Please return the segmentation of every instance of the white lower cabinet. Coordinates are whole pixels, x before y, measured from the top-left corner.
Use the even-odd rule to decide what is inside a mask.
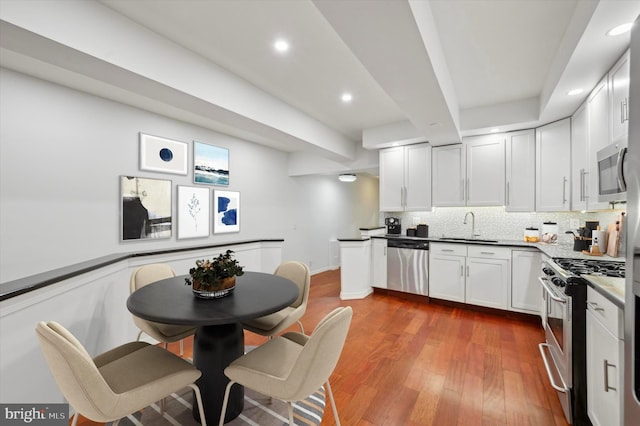
[[[371,272],[372,281],[371,286],[379,288],[387,288],[387,239],[373,238],[372,241],[372,274]]]
[[[439,243],[432,243],[430,247],[429,282],[429,293],[430,297],[501,309],[508,309],[508,304],[511,278],[510,263],[510,249],[505,247]]]
[[[460,302],[465,302],[465,291],[466,257],[467,249],[465,245],[461,244],[430,243],[429,268],[429,297]]]
[[[537,280],[540,274],[541,258],[541,253],[537,250],[513,249],[511,253],[511,296],[510,307],[512,310],[521,311],[526,313],[539,314],[540,310],[542,290],[541,286]]]
[[[623,321],[622,310],[591,288],[588,288],[586,321],[587,359],[587,402],[589,418],[594,426],[612,426],[621,425],[623,377]]]

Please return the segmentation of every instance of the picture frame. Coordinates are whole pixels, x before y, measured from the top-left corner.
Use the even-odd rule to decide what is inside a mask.
[[[120,176],[121,234],[121,241],[149,239],[161,239],[172,238],[172,180],[155,179],[129,176]]]
[[[140,132],[139,136],[140,142],[140,170],[181,175],[188,175],[188,145],[187,143],[147,134]]]
[[[193,153],[194,159],[194,183],[222,186],[229,186],[229,149],[227,148],[216,146],[194,141]]]
[[[210,234],[210,189],[201,187],[185,186],[178,185],[177,188],[177,224],[178,224],[177,237],[179,239],[206,237]]]
[[[236,232],[240,232],[240,193],[236,191],[216,190],[215,189],[213,206],[214,210],[213,219],[213,229],[214,234]]]

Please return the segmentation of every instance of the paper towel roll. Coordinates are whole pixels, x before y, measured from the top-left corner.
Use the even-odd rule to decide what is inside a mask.
[[[606,253],[607,249],[607,235],[606,231],[600,230],[593,230],[592,233],[592,244],[597,244],[601,253]]]

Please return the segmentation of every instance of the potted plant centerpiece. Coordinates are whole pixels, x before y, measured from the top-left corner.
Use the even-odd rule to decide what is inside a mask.
[[[233,256],[233,250],[229,250],[210,260],[196,260],[196,267],[189,269],[189,277],[185,278],[185,283],[192,286],[192,290],[197,297],[204,298],[216,298],[223,297],[231,293],[235,287],[236,276],[240,276],[244,274],[243,268]]]

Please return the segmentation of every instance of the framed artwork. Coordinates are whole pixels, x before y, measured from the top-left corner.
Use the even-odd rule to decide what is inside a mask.
[[[140,170],[144,170],[158,172],[183,175],[187,175],[188,171],[188,144],[186,143],[146,134],[140,132]]]
[[[239,232],[240,228],[240,193],[236,191],[215,190],[214,193],[214,234],[220,233]]]
[[[210,189],[208,188],[185,186],[177,186],[178,194],[177,209],[178,227],[177,238],[181,239],[203,237],[207,237],[210,233]]]
[[[229,149],[211,145],[194,141],[194,183],[217,185],[224,186],[229,186]]]
[[[153,179],[129,176],[120,176],[121,214],[122,232],[121,236],[122,240],[130,240],[170,238],[172,234],[172,182],[169,180]]]

